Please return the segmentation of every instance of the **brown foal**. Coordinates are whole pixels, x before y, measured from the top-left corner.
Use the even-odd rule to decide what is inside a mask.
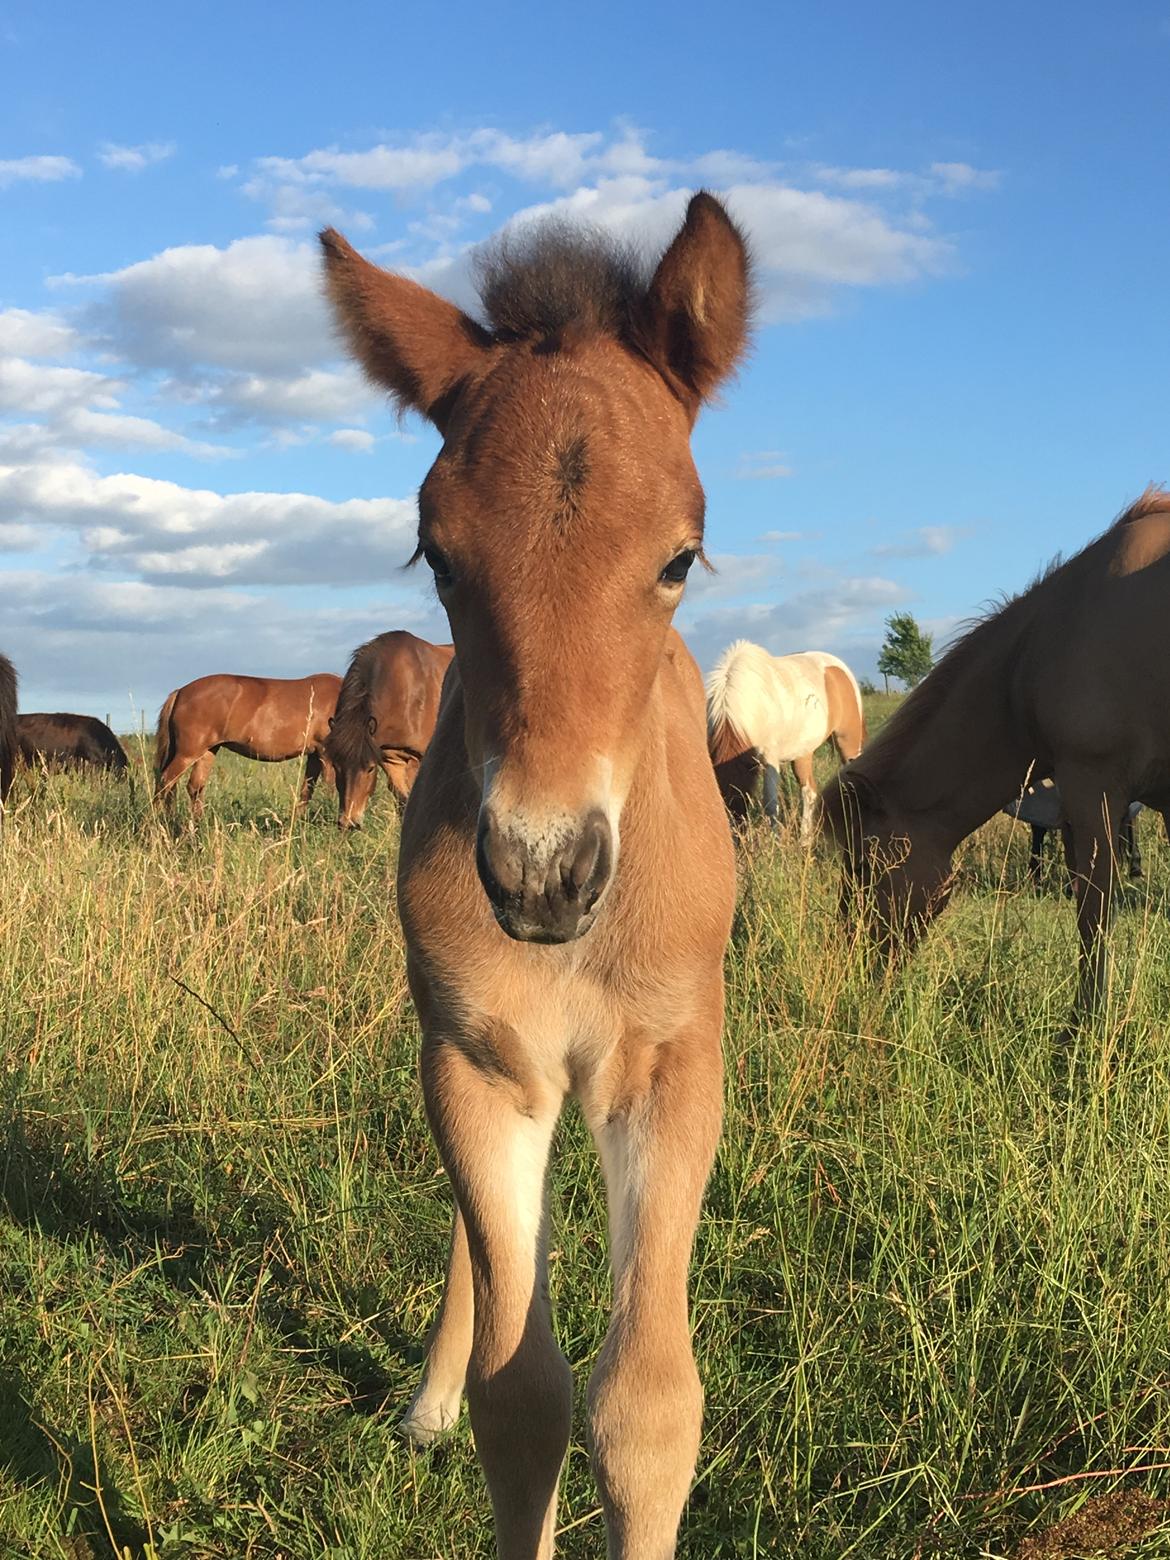
[[[722,958],[735,900],[732,841],[706,748],[703,682],[670,621],[703,538],[703,498],[688,439],[699,406],[732,370],[746,343],[748,264],[740,235],[717,200],[700,193],[653,275],[599,237],[545,225],[496,250],[480,269],[486,327],[415,283],[369,265],[335,231],[322,234],[329,294],[354,352],[370,376],[436,425],[445,442],[419,493],[419,543],[448,614],[457,655],[404,818],[398,884],[410,984],[423,1026],[423,1094],[457,1204],[446,1289],[405,1429],[422,1441],[455,1422],[463,1391],[493,1503],[499,1556],[527,1560],[552,1554],[558,1478],[570,1434],[572,1378],[551,1330],[547,1281],[547,1156],[565,1097],[577,1096],[598,1146],[609,1198],[614,1311],[588,1391],[590,1445],[613,1558],[661,1560],[672,1552],[699,1445],[702,1397],[690,1339],[687,1278],[692,1242],[721,1120]]]

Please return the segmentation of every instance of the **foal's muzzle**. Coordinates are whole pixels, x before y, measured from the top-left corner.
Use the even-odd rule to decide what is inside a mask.
[[[576,831],[559,835],[553,843],[530,841],[524,833],[497,820],[488,806],[481,811],[477,842],[477,870],[501,928],[515,940],[539,943],[563,943],[579,937],[592,926],[595,910],[612,875],[614,856],[612,831],[606,815],[597,809],[590,812]]]

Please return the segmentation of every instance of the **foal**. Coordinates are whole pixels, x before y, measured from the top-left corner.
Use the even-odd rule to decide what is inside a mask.
[[[748,262],[740,235],[717,200],[699,193],[652,277],[602,238],[546,225],[497,248],[480,269],[486,328],[410,280],[372,267],[332,230],[322,234],[328,288],[340,323],[367,374],[437,426],[445,442],[419,493],[419,544],[449,619],[457,656],[403,821],[398,886],[411,989],[423,1026],[422,1077],[427,1111],[457,1202],[446,1290],[405,1429],[422,1441],[455,1422],[463,1389],[493,1504],[499,1556],[527,1560],[552,1554],[557,1483],[571,1428],[571,1374],[551,1332],[548,1299],[546,1177],[551,1138],[566,1095],[577,1096],[597,1143],[608,1191],[614,1302],[610,1328],[589,1386],[589,1439],[613,1558],[659,1560],[670,1555],[699,1446],[702,1399],[688,1327],[687,1269],[703,1191],[718,1139],[721,1111],[722,958],[734,905],[734,853],[705,743],[703,682],[670,621],[702,543],[704,499],[688,443],[698,408],[733,368],[746,343]]]

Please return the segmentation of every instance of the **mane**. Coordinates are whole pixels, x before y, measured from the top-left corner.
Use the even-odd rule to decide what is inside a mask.
[[[1004,596],[961,626],[961,632],[929,674],[908,696],[854,764],[859,772],[878,779],[888,763],[898,756],[924,723],[930,720],[971,665],[979,660],[992,639],[1001,640],[1006,623],[1018,634],[1024,631],[1038,596],[1055,575],[1075,565],[1111,534],[1154,513],[1170,513],[1170,490],[1151,483],[1138,498],[1118,515],[1107,530],[1067,560],[1058,553],[1020,593]]]
[[[391,635],[384,633],[374,637],[354,650],[342,682],[328,739],[324,746],[327,757],[337,767],[349,767],[378,756],[372,745],[369,723],[368,699],[370,688],[370,668],[377,655],[381,642]]]
[[[1134,502],[1119,514],[1110,527],[1110,531],[1119,529],[1135,521],[1156,513],[1170,513],[1170,491],[1158,484],[1150,484]]]
[[[502,234],[478,251],[474,263],[478,292],[489,327],[500,342],[555,338],[572,325],[589,326],[624,339],[631,335],[649,283],[647,263],[637,250],[599,229],[552,218]]]

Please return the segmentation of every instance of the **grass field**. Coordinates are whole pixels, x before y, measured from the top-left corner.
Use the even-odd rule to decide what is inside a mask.
[[[395,1435],[440,1283],[450,1210],[415,1085],[416,1032],[393,901],[396,820],[382,791],[363,835],[339,838],[323,792],[306,823],[288,827],[296,772],[227,760],[210,783],[205,831],[172,841],[152,823],[142,787],[55,776],[17,804],[0,858],[3,1150],[0,1172],[0,1555],[405,1560],[492,1555],[488,1503],[465,1422],[440,1448],[417,1455]],[[680,1542],[681,1556],[901,1560],[937,1556],[1170,1555],[1170,1349],[1170,855],[1146,819],[1147,887],[1130,892],[1115,935],[1116,975],[1108,1016],[1058,1073],[1050,1046],[1073,998],[1073,932],[1056,874],[1042,899],[1021,888],[1027,835],[1002,819],[971,845],[956,902],[912,964],[891,980],[870,979],[834,917],[835,870],[783,838],[752,842],[728,966],[726,1129],[693,1262],[693,1318],[707,1401],[704,1447]],[[580,1121],[570,1110],[556,1151],[553,1282],[558,1336],[582,1386],[603,1332],[608,1286],[599,1177]],[[560,1553],[575,1558],[605,1552],[579,1415],[562,1490]]]

